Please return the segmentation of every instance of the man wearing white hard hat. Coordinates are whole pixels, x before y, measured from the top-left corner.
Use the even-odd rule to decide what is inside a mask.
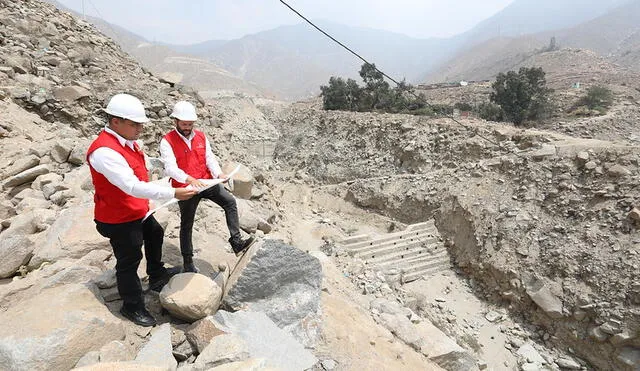
[[[137,272],[142,256],[142,246],[144,245],[150,289],[158,292],[166,283],[172,275],[179,273],[180,269],[165,267],[162,261],[162,248],[164,231],[153,216],[143,219],[149,209],[149,199],[165,199],[175,197],[182,201],[190,198],[197,192],[183,188],[168,188],[148,182],[148,174],[144,154],[136,142],[142,131],[144,123],[148,122],[143,105],[136,97],[126,94],[117,94],[110,99],[105,111],[108,116],[108,123],[88,149],[87,158],[95,190],[94,200],[95,204],[94,208],[96,228],[100,234],[109,239],[116,259],[116,275],[118,291],[123,301],[123,305],[120,311],[122,315],[141,326],[152,326],[156,324],[156,320],[145,308],[141,284]]]
[[[193,125],[197,118],[195,107],[190,103],[183,100],[175,104],[171,117],[175,122],[175,129],[164,136],[160,143],[160,151],[167,175],[172,178],[173,187],[183,187],[189,185],[195,188],[200,188],[206,185],[199,179],[226,178],[212,152],[210,143],[202,131],[193,129]],[[234,197],[224,188],[221,183],[203,191],[189,200],[179,202],[181,216],[180,239],[180,246],[183,257],[185,272],[198,272],[193,262],[192,228],[197,207],[202,197],[211,200],[223,208],[230,235],[229,242],[234,252],[237,256],[247,249],[254,241],[253,237],[242,239],[239,227],[237,205]]]

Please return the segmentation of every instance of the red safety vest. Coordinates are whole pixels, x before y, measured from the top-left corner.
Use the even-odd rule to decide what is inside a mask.
[[[100,222],[112,224],[124,223],[140,219],[142,219],[149,210],[149,203],[147,199],[137,198],[127,194],[111,183],[108,180],[104,175],[96,171],[91,165],[89,161],[89,157],[97,148],[106,147],[116,151],[123,156],[128,164],[133,170],[137,178],[142,181],[148,181],[148,173],[144,159],[144,155],[135,143],[136,152],[128,146],[122,146],[115,136],[103,130],[96,139],[90,146],[87,152],[87,162],[89,165],[95,190],[94,200],[95,204],[95,219]]]
[[[212,175],[206,165],[206,139],[204,133],[197,130],[193,130],[194,136],[191,141],[191,150],[175,129],[164,136],[164,138],[170,145],[176,159],[177,166],[188,175],[197,179],[213,179]],[[179,182],[172,178],[172,186],[175,188],[185,187],[187,184]]]

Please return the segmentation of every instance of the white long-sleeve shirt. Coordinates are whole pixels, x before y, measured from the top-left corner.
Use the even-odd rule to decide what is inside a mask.
[[[163,138],[160,143],[160,152],[161,158],[164,164],[166,175],[181,183],[185,183],[189,175],[179,168],[177,164],[175,155],[171,146],[167,140]],[[215,178],[219,177],[222,173],[220,165],[212,152],[210,144],[205,135],[206,165],[212,176]],[[189,149],[191,149],[191,144],[192,140],[195,136],[195,130],[192,131],[189,137],[185,137],[176,130],[180,138],[185,142]]]
[[[125,193],[134,197],[146,199],[169,199],[174,197],[174,189],[151,183],[140,181],[134,173],[124,157],[119,153],[112,149],[107,147],[101,147],[92,152],[89,157],[89,161],[94,170],[105,176],[109,182],[117,187]],[[134,141],[125,139],[108,127],[104,127],[106,132],[115,136],[120,144],[124,147],[125,145],[134,150]]]

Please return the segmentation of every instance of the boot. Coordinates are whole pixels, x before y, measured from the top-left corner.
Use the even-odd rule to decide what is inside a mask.
[[[193,262],[193,258],[190,256],[183,256],[183,272],[188,273],[186,272],[198,273],[199,271],[195,266]]]
[[[255,237],[251,236],[247,237],[249,238],[243,240],[239,237],[233,238],[233,237],[229,239],[229,241],[236,256],[239,256],[243,254],[255,241]]]
[[[124,304],[120,310],[120,313],[126,318],[138,325],[146,327],[156,326],[156,319],[145,309],[144,305],[136,306],[132,306]]]
[[[149,282],[149,289],[156,292],[160,292],[164,286],[168,283],[171,277],[179,273],[183,270],[179,267],[171,267],[166,269],[165,273],[159,277],[150,277]]]

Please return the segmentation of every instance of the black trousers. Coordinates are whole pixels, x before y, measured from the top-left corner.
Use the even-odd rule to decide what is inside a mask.
[[[199,203],[202,198],[209,199],[222,207],[225,213],[226,223],[230,233],[230,240],[239,239],[241,236],[239,228],[239,220],[236,201],[233,195],[226,190],[221,183],[200,193],[188,200],[178,202],[181,214],[180,235],[180,244],[181,254],[188,259],[193,256],[192,231],[196,210]]]
[[[142,245],[144,244],[147,267],[146,271],[151,280],[161,277],[167,272],[162,261],[162,249],[164,234],[164,230],[152,215],[142,223],[141,219],[125,223],[112,224],[95,221],[97,231],[109,240],[116,258],[116,275],[118,291],[125,305],[130,308],[144,306],[141,283],[137,271],[142,258]]]

